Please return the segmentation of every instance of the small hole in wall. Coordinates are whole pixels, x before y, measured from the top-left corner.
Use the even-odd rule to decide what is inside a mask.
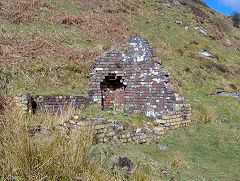
[[[31,109],[33,114],[35,114],[37,109],[37,103],[31,96],[30,104],[31,102],[30,106],[31,104]]]
[[[124,88],[125,91],[126,85],[123,84],[124,80],[123,81],[122,76],[116,76],[116,74],[109,74],[109,76],[105,76],[105,80],[104,78],[102,85],[103,86],[107,88],[112,90],[116,90],[122,88]]]

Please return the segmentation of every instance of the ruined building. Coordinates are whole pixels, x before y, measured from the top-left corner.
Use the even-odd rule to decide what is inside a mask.
[[[82,108],[89,104],[100,106],[105,110],[112,108],[123,111],[127,113],[133,113],[140,114],[155,118],[155,125],[163,126],[168,130],[182,127],[187,125],[190,121],[190,105],[186,104],[183,97],[179,96],[179,94],[172,90],[169,84],[169,76],[168,71],[164,70],[159,59],[153,55],[153,49],[143,37],[136,36],[132,36],[127,41],[117,45],[96,61],[90,75],[89,94],[88,96],[55,96],[51,95],[47,96],[33,96],[29,94],[19,94],[16,98],[19,106],[22,106],[25,111],[36,113],[45,111],[50,112],[59,112],[67,105],[71,104],[76,109]]]
[[[104,57],[98,59],[95,64],[90,76],[89,94],[91,97],[94,105],[101,106],[105,111],[112,107],[130,113],[144,114],[144,115],[158,119],[161,119],[169,115],[173,118],[179,118],[181,121],[189,119],[190,106],[186,104],[183,97],[179,96],[179,94],[172,90],[169,84],[169,73],[165,70],[163,68],[159,59],[153,55],[153,49],[143,37],[133,36],[126,41],[114,47],[106,53]]]

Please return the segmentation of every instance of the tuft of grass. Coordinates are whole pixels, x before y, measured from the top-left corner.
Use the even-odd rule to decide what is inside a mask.
[[[72,134],[68,135],[61,133],[58,129],[54,129],[53,125],[64,120],[64,119],[69,116],[66,112],[60,115],[50,116],[49,115],[35,116],[27,115],[18,110],[15,110],[11,112],[6,112],[1,119],[0,132],[0,166],[1,180],[40,180],[44,179],[51,180],[107,180],[110,178],[101,174],[102,168],[91,163],[89,159],[89,151],[92,145],[93,135],[91,129],[87,130],[84,132],[78,132],[78,134]],[[48,130],[41,133],[36,133],[36,135],[30,135],[28,128],[32,123],[36,124],[39,120],[44,120],[43,124]]]

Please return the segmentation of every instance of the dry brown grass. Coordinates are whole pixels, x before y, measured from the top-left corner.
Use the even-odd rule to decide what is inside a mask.
[[[90,36],[95,37],[99,39],[116,43],[120,42],[129,35],[132,31],[132,30],[126,23],[123,19],[118,16],[105,14],[97,14],[90,11],[88,11],[84,19],[83,25],[82,29],[90,35]]]
[[[60,122],[69,116],[66,112],[60,116],[43,115],[36,117],[26,115],[16,110],[15,111],[7,112],[0,121],[0,171],[2,180],[111,180],[108,176],[103,175],[101,167],[90,163],[89,156],[89,151],[93,141],[93,135],[91,129],[83,131],[79,131],[78,134],[71,134],[69,135],[62,133],[57,129],[53,129],[55,124]],[[31,124],[41,120],[45,120],[43,124],[49,130],[44,132],[33,135],[30,135],[28,129]]]
[[[0,115],[3,114],[6,110],[10,110],[8,111],[12,110],[13,106],[13,101],[10,99],[6,97],[0,93]]]
[[[195,3],[191,0],[178,0],[181,4],[186,6],[190,7],[193,13],[198,17],[205,19],[209,19],[209,16],[196,5],[196,3]]]
[[[105,12],[112,13],[124,13],[131,14],[139,16],[144,16],[145,14],[140,8],[139,4],[142,3],[138,0],[116,0],[112,1],[106,0],[90,0],[92,1],[86,0],[68,0],[69,2],[73,2],[78,5],[82,7],[91,8],[97,9],[98,8]]]
[[[85,66],[90,67],[100,53],[100,51],[92,50],[73,50],[65,45],[71,45],[71,40],[66,37],[59,36],[48,34],[50,35],[44,35],[36,33],[31,36],[25,39],[16,37],[15,36],[11,37],[5,37],[2,35],[0,35],[1,52],[0,55],[1,63],[7,62],[10,63],[14,63],[22,61],[30,58],[33,59],[39,55],[43,55],[46,57],[53,59],[66,59],[70,61],[77,61]]]
[[[212,28],[207,29],[208,34],[212,37],[212,39],[216,40],[220,40],[224,38],[225,36],[223,29],[217,24],[216,24],[211,27]]]
[[[87,180],[97,180],[101,181],[110,180],[126,180],[121,174],[119,170],[115,176],[105,167],[101,163],[93,161],[92,151],[92,147],[94,143],[94,136],[93,129],[90,127],[84,130],[69,130],[65,132],[57,129],[58,125],[68,121],[74,110],[70,108],[68,110],[55,115],[50,114],[30,115],[25,113],[16,107],[13,111],[7,111],[0,119],[0,171],[2,180]],[[146,175],[141,174],[139,167],[130,176],[129,180],[145,180]]]
[[[16,0],[18,1],[12,0],[7,0],[5,1],[1,1],[0,6],[0,14],[2,15],[12,23],[16,24],[23,23],[27,23],[31,21],[34,21],[39,20],[40,16],[41,16],[42,8],[48,8],[48,9],[52,8],[47,1],[43,0]]]
[[[103,14],[95,13],[91,11],[87,11],[84,18],[80,18],[75,16],[69,15],[65,13],[60,13],[56,14],[56,19],[55,17],[52,21],[55,23],[62,24],[71,25],[75,26],[87,34],[91,37],[96,39],[110,42],[114,43],[118,43],[122,41],[128,36],[129,36],[132,31],[132,28],[128,26],[126,22],[120,16],[116,15]]]

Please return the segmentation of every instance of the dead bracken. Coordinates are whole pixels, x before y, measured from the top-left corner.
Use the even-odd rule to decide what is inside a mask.
[[[16,1],[12,0],[8,0],[6,1],[1,1],[0,6],[0,14],[2,15],[12,23],[16,24],[23,23],[27,23],[31,21],[35,21],[40,19],[41,13],[44,9],[44,8],[49,9],[53,8],[52,7],[47,1],[43,0],[22,0]]]

